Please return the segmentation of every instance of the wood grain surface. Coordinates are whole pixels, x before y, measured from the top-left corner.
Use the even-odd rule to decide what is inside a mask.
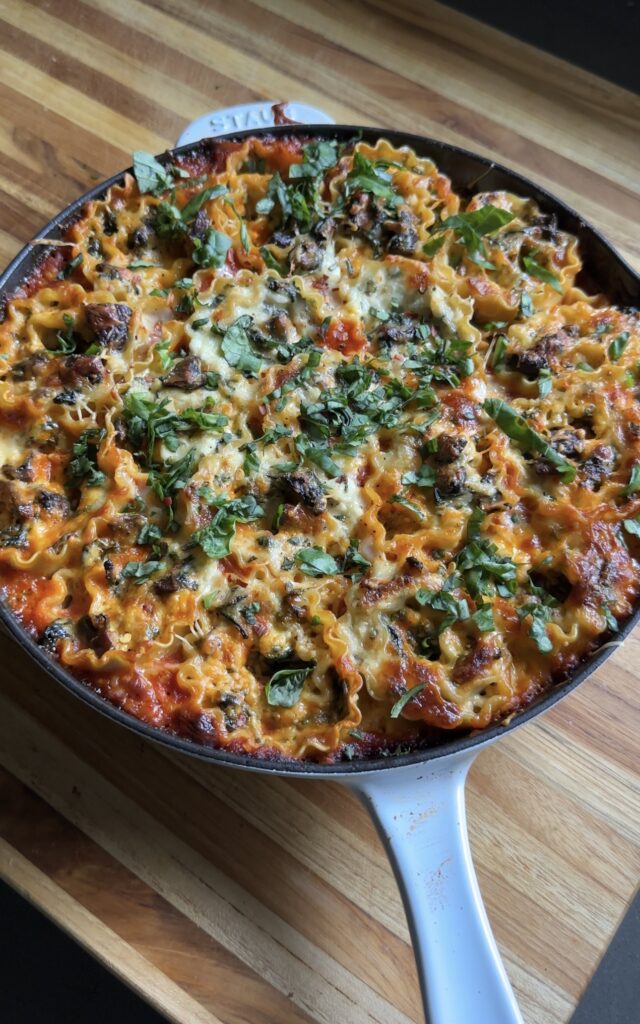
[[[361,806],[336,783],[275,780],[210,767],[147,744],[74,700],[29,663],[7,638],[0,641],[0,873],[163,1012],[179,1024],[405,1024],[422,1020],[417,982],[401,901],[380,844]],[[322,106],[339,121],[409,129],[487,153],[535,178],[595,222],[635,267],[640,267],[640,99],[436,4],[421,0],[202,2],[183,0],[0,0],[0,262],[5,263],[56,211],[98,180],[126,165],[133,147],[158,152],[174,141],[188,121],[212,109],[256,99],[296,99]],[[635,636],[559,707],[479,756],[468,782],[471,841],[490,917],[528,1024],[566,1023],[634,891],[640,867],[640,636]]]

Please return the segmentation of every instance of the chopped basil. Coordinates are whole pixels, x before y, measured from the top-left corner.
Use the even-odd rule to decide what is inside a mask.
[[[627,346],[630,337],[629,332],[625,331],[617,336],[610,344],[608,348],[608,354],[611,361],[614,362],[618,360]]]
[[[424,520],[424,513],[418,506],[403,495],[394,495],[388,499],[390,504],[399,504],[417,516],[420,520]]]
[[[71,276],[76,269],[82,264],[84,258],[82,253],[79,253],[69,261],[60,271],[58,275],[60,279],[65,279]]]
[[[519,413],[501,399],[487,399],[482,407],[488,414],[507,435],[526,451],[539,454],[555,468],[565,483],[569,483],[575,479],[576,473],[576,468],[570,461],[553,449],[543,437],[529,425]]]
[[[525,270],[528,274],[552,286],[559,294],[563,294],[563,287],[558,276],[540,264],[531,255],[524,255],[522,258],[522,263]]]
[[[491,346],[487,360],[487,364],[491,369],[500,370],[504,368],[504,358],[507,348],[507,339],[505,335],[499,334],[494,339]]]
[[[271,251],[265,246],[260,246],[260,253],[265,264],[268,268],[274,270],[283,277],[284,269],[276,259]]]
[[[446,581],[441,590],[437,591],[421,588],[416,592],[415,597],[418,604],[428,607],[435,611],[445,612],[444,617],[437,632],[441,632],[458,621],[466,621],[470,616],[469,608],[466,599],[457,599],[446,589],[449,581]]]
[[[640,462],[633,465],[629,481],[622,492],[623,496],[627,497],[637,492],[640,488]]]
[[[352,168],[347,176],[345,184],[346,191],[349,196],[360,190],[377,196],[385,200],[386,204],[391,207],[396,206],[403,202],[403,197],[396,193],[391,184],[391,175],[378,164],[369,160],[360,152],[354,152]]]
[[[154,544],[162,539],[162,532],[158,526],[153,523],[146,522],[142,526],[139,531],[138,535],[136,539],[136,543],[141,545]]]
[[[216,559],[222,558],[230,554],[230,546],[235,533],[236,524],[253,522],[261,518],[264,514],[264,510],[252,495],[248,495],[242,498],[230,499],[207,493],[206,498],[208,505],[216,509],[215,513],[210,523],[193,534],[193,539],[202,549],[209,558]]]
[[[529,318],[534,315],[536,311],[530,295],[526,292],[522,292],[520,300],[520,314],[523,319]]]
[[[151,576],[165,568],[165,564],[161,561],[154,560],[150,560],[145,562],[131,561],[127,562],[124,566],[121,573],[121,579],[134,579],[137,585],[141,585]]]
[[[98,448],[106,433],[105,429],[90,428],[82,433],[72,447],[72,457],[67,466],[66,475],[69,485],[77,487],[84,483],[87,487],[98,486],[104,483],[106,479],[105,474],[97,468],[97,460]]]
[[[218,269],[222,267],[226,259],[227,253],[231,245],[231,240],[224,234],[214,229],[209,229],[206,234],[204,240],[194,238],[194,250],[192,254],[192,259],[199,266],[209,268]]]
[[[399,717],[405,706],[417,696],[426,687],[427,683],[421,683],[411,688],[405,693],[395,702],[390,711],[390,717],[395,719]]]
[[[538,389],[539,397],[543,398],[547,396],[551,393],[553,385],[551,371],[545,367],[540,370],[538,377]]]
[[[635,519],[625,519],[623,522],[623,526],[626,532],[631,535],[640,538],[640,517],[636,517]]]
[[[245,315],[240,317],[226,329],[221,344],[221,351],[229,365],[236,367],[240,370],[256,374],[262,366],[262,360],[254,353],[246,328],[251,324],[251,318]]]
[[[158,264],[143,260],[135,260],[128,264],[128,269],[160,268],[160,265]]]
[[[149,193],[157,196],[173,185],[172,178],[163,165],[151,154],[138,150],[133,153],[133,165],[134,175],[141,193]]]
[[[338,564],[334,558],[326,552],[319,548],[315,547],[309,547],[299,550],[296,554],[295,561],[299,568],[307,575],[315,577],[320,577],[328,575],[334,575],[339,572],[339,568]]]
[[[480,632],[489,632],[495,630],[495,625],[492,606],[489,604],[484,604],[479,607],[471,617],[472,620]]]
[[[269,705],[290,708],[294,706],[300,699],[306,678],[313,670],[315,663],[306,667],[302,667],[278,670],[271,678],[265,688],[265,694]]]
[[[607,605],[603,605],[600,610],[605,620],[607,626],[610,631],[615,632],[619,632],[619,625],[617,620]]]
[[[464,246],[470,259],[480,266],[490,270],[495,270],[495,266],[487,260],[484,242],[484,237],[494,233],[514,219],[514,214],[487,203],[478,209],[470,212],[451,215],[438,227],[438,232],[453,229],[456,233],[456,241]]]
[[[182,209],[181,214],[183,222],[188,222],[194,219],[204,203],[223,195],[229,191],[225,185],[217,185],[206,189],[198,193],[191,198]]]
[[[422,252],[427,256],[431,257],[437,253],[443,246],[446,240],[445,236],[441,235],[440,237],[436,237],[431,239],[422,246]]]

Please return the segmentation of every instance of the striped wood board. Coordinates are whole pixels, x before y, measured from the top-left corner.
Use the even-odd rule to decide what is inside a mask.
[[[421,1019],[417,982],[400,898],[378,839],[359,804],[337,784],[270,779],[215,769],[148,745],[70,698],[27,662],[9,640],[1,640],[4,666],[0,673],[0,872],[175,1022],[186,1024],[408,1024]],[[267,0],[206,3],[189,0],[0,0],[0,257],[3,264],[60,208],[89,186],[125,165],[133,147],[157,152],[175,140],[186,122],[211,109],[260,98],[294,98],[321,106],[340,121],[401,128],[432,135],[496,157],[549,187],[599,226],[633,264],[640,267],[639,147],[640,99],[436,4],[413,0],[340,3],[329,0]],[[471,837],[483,894],[528,1024],[565,1023],[634,891],[640,865],[640,793],[638,765],[640,637],[632,637],[605,667],[551,713],[479,756],[468,785]]]

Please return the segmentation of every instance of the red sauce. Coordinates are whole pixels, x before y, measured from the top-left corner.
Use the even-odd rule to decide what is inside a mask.
[[[321,337],[321,342],[327,347],[340,352],[345,355],[352,355],[362,352],[368,345],[367,339],[359,324],[353,321],[333,318],[327,329]]]

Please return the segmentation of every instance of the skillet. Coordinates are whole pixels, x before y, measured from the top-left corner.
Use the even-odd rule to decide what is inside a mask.
[[[173,750],[225,766],[278,775],[341,781],[362,799],[371,814],[391,860],[404,902],[415,951],[427,1024],[523,1024],[484,911],[471,859],[465,823],[464,784],[468,769],[479,751],[555,704],[598,668],[638,623],[640,608],[629,618],[613,643],[607,644],[572,673],[507,722],[430,747],[370,759],[328,764],[257,760],[250,756],[211,748],[147,725],[112,705],[71,676],[24,631],[7,607],[0,602],[0,624],[49,676],[87,704],[140,735]],[[408,133],[330,124],[267,126],[269,105],[254,105],[216,114],[216,120],[199,119],[181,136],[188,142],[170,153],[189,153],[203,134],[258,121],[258,126],[222,136],[236,142],[250,135],[291,134],[348,140],[358,133],[367,142],[384,135],[395,147],[410,146],[420,156],[430,157],[463,195],[481,185],[482,191],[506,190],[532,197],[543,212],[556,215],[560,228],[577,236],[588,277],[582,283],[606,292],[611,302],[623,306],[640,306],[640,278],[599,234],[572,209],[524,177],[492,161],[446,143]],[[56,239],[80,215],[84,204],[123,179],[123,171],[85,193],[43,227],[38,237]],[[29,242],[0,276],[0,296],[10,294],[43,258],[43,245]]]

